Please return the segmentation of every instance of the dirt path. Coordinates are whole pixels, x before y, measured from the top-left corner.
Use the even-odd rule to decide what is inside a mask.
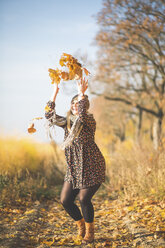
[[[93,247],[97,248],[110,247],[130,247],[142,247],[146,248],[151,247],[165,247],[165,231],[163,222],[165,217],[164,212],[164,206],[162,202],[158,203],[151,200],[146,201],[135,200],[127,203],[118,199],[112,199],[111,196],[104,192],[98,191],[94,197],[93,202],[95,210],[95,243],[84,247]],[[69,247],[82,247],[81,242],[77,237],[76,225],[63,208],[59,202],[59,197],[57,197],[56,201],[35,202],[32,204],[22,205],[20,201],[17,206],[7,207],[0,209],[0,247],[7,248],[26,248]],[[80,206],[78,201],[75,202]]]

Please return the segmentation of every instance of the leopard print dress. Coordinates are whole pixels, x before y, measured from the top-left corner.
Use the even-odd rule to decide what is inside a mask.
[[[105,160],[95,141],[96,122],[92,114],[88,114],[86,108],[86,101],[84,97],[82,100],[78,101],[78,109],[79,117],[83,125],[80,133],[78,137],[73,140],[72,144],[65,148],[65,155],[67,163],[67,167],[66,174],[63,181],[72,182],[73,189],[80,189],[94,186],[96,184],[100,184],[105,181],[105,168],[106,170]],[[59,116],[55,112],[55,103],[52,101],[48,101],[47,105],[51,111],[45,112],[45,117],[49,121],[51,125],[56,125],[62,127],[64,130],[64,140],[66,139],[69,133],[67,126],[67,121],[66,117]],[[52,116],[56,116],[55,117],[52,122]]]

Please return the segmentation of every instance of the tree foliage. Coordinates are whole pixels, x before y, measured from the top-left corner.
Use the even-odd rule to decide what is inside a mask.
[[[159,130],[156,130],[160,136],[162,121],[164,116],[165,94],[165,2],[161,0],[156,1],[150,0],[104,0],[102,9],[97,15],[97,21],[100,29],[96,37],[96,43],[99,48],[97,66],[97,72],[95,80],[100,81],[104,83],[105,90],[104,97],[109,100],[120,101],[135,108],[146,112],[154,116],[158,121]]]

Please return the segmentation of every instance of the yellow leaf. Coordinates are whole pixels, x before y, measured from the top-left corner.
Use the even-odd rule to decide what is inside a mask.
[[[27,218],[27,216],[23,216],[18,219],[23,219]]]
[[[33,209],[32,210],[26,211],[27,212],[23,213],[27,215],[32,213],[36,211]]]
[[[69,55],[71,54],[63,53],[63,56],[69,57],[69,58],[73,56]]]
[[[71,240],[71,238],[63,238],[65,239],[61,239],[58,243],[60,245],[66,244],[67,242]]]
[[[39,120],[44,118],[42,117],[37,117],[35,118],[31,119],[33,120]]]
[[[39,209],[43,212],[46,211],[44,208]]]
[[[46,104],[45,111],[48,112],[52,110],[48,105],[47,106]]]
[[[135,207],[134,206],[130,206],[128,207],[127,208],[128,211],[133,211]]]
[[[165,218],[165,210],[162,210],[161,213],[161,217],[164,218]]]
[[[66,58],[62,57],[61,56],[59,63],[61,66],[65,66],[66,60]]]
[[[57,68],[56,70],[49,68],[48,71],[49,71],[49,75],[52,81],[52,84],[56,83],[59,84],[61,79],[60,77],[61,73],[61,71]]]
[[[108,202],[110,201],[106,200],[104,202],[106,205],[110,203]]]
[[[81,245],[82,241],[82,238],[80,237],[75,238],[77,239],[73,239],[75,245]]]
[[[51,78],[52,82],[52,84],[56,83],[59,84],[62,78],[64,81],[73,80],[77,80],[81,78],[82,78],[82,69],[83,69],[86,75],[89,75],[90,73],[86,68],[82,68],[82,65],[78,62],[78,60],[71,55],[66,53],[63,53],[59,61],[59,63],[62,67],[65,66],[69,69],[69,73],[64,71],[60,71],[58,68],[55,70],[50,68],[48,69],[50,78]]]
[[[156,192],[154,188],[151,188],[151,193],[153,194],[157,193]]]
[[[55,240],[54,236],[52,241],[47,241],[45,240],[41,243],[48,245],[49,246],[53,245],[53,244]]]

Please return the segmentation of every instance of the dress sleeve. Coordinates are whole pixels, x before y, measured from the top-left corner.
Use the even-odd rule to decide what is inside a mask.
[[[62,116],[57,115],[55,111],[55,103],[53,101],[49,100],[47,103],[46,109],[45,112],[45,117],[49,122],[50,126],[56,125],[60,127],[64,127],[63,128],[66,126],[67,122],[66,118]]]
[[[87,100],[84,96],[84,98],[78,101],[78,114],[81,121],[84,122],[87,116],[87,105],[86,107],[87,103]]]

